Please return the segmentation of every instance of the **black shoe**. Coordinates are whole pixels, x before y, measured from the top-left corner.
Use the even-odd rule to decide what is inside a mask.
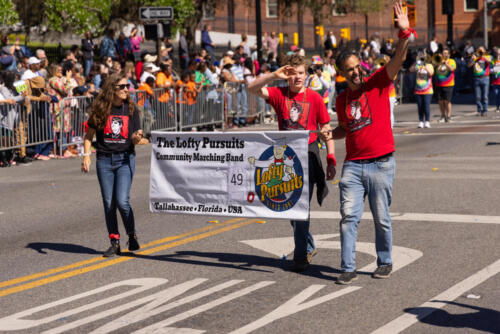
[[[140,246],[138,242],[137,237],[135,233],[131,234],[129,234],[128,246],[128,250],[131,251],[135,251],[140,249]]]
[[[17,162],[22,164],[26,164],[32,162],[33,160],[33,159],[27,156],[23,156],[25,157],[19,158],[18,157]]]
[[[103,257],[112,257],[116,255],[121,255],[120,245],[119,244],[119,240],[115,239],[111,239],[110,242],[111,242],[111,246],[103,253]]]
[[[372,275],[373,279],[374,278],[384,279],[389,277],[392,271],[392,264],[390,265],[386,265],[380,266],[376,269]]]
[[[318,250],[316,248],[312,251],[314,252],[308,253],[307,254],[307,262],[310,264],[312,261],[312,257],[314,257],[318,252]]]
[[[337,279],[336,284],[346,285],[350,284],[354,281],[358,279],[357,274],[354,270],[353,272],[343,272]]]
[[[293,264],[290,269],[290,270],[294,272],[302,272],[306,270],[309,266],[309,263],[307,259],[303,259],[305,260],[295,260],[294,259]]]

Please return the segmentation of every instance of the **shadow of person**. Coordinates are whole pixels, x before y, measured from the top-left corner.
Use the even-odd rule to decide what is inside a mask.
[[[450,305],[454,305],[475,310],[476,312],[465,313],[461,314],[452,314],[444,310],[435,308],[425,307],[409,308],[404,310],[405,312],[417,315],[420,322],[436,326],[456,328],[468,328],[477,330],[483,332],[496,333],[500,333],[500,312],[495,310],[451,301],[442,301],[434,300],[434,302],[442,302]]]
[[[149,260],[173,262],[177,263],[208,266],[235,269],[249,271],[253,271],[269,273],[274,271],[268,270],[262,268],[273,268],[288,272],[291,265],[291,261],[284,260],[277,258],[245,254],[225,253],[209,252],[187,251],[179,251],[173,254],[163,255],[144,255],[135,253],[122,253],[122,256],[129,256]],[[327,274],[340,274],[340,271],[331,267],[321,265],[311,264],[308,269],[300,274],[323,279],[336,280],[336,278]],[[203,259],[212,259],[207,261]]]
[[[61,252],[81,254],[101,255],[102,253],[90,248],[79,245],[64,243],[56,243],[38,242],[28,243],[25,248],[30,248],[36,251],[41,254],[47,254],[46,250],[51,250]]]

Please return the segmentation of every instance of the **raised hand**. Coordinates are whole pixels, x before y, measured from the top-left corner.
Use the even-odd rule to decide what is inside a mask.
[[[276,78],[286,80],[297,73],[294,67],[289,65],[287,65],[280,68],[274,72],[273,73]]]
[[[400,2],[398,0],[394,5],[395,16],[396,16],[395,20],[398,24],[399,29],[404,31],[405,30],[409,28],[409,22],[407,12],[404,11],[402,6]]]

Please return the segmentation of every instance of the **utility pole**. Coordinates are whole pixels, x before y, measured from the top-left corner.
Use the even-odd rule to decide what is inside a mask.
[[[485,49],[488,49],[488,24],[487,19],[488,17],[487,0],[483,0],[483,33],[484,43]]]
[[[255,0],[256,18],[256,31],[258,59],[258,60],[262,59],[262,28],[261,15],[261,11],[260,0]]]

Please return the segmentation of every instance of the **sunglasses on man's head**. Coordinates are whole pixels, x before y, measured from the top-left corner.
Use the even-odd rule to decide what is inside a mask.
[[[128,88],[128,84],[118,84],[120,85],[116,85],[116,88],[120,90],[124,90],[124,89]]]

